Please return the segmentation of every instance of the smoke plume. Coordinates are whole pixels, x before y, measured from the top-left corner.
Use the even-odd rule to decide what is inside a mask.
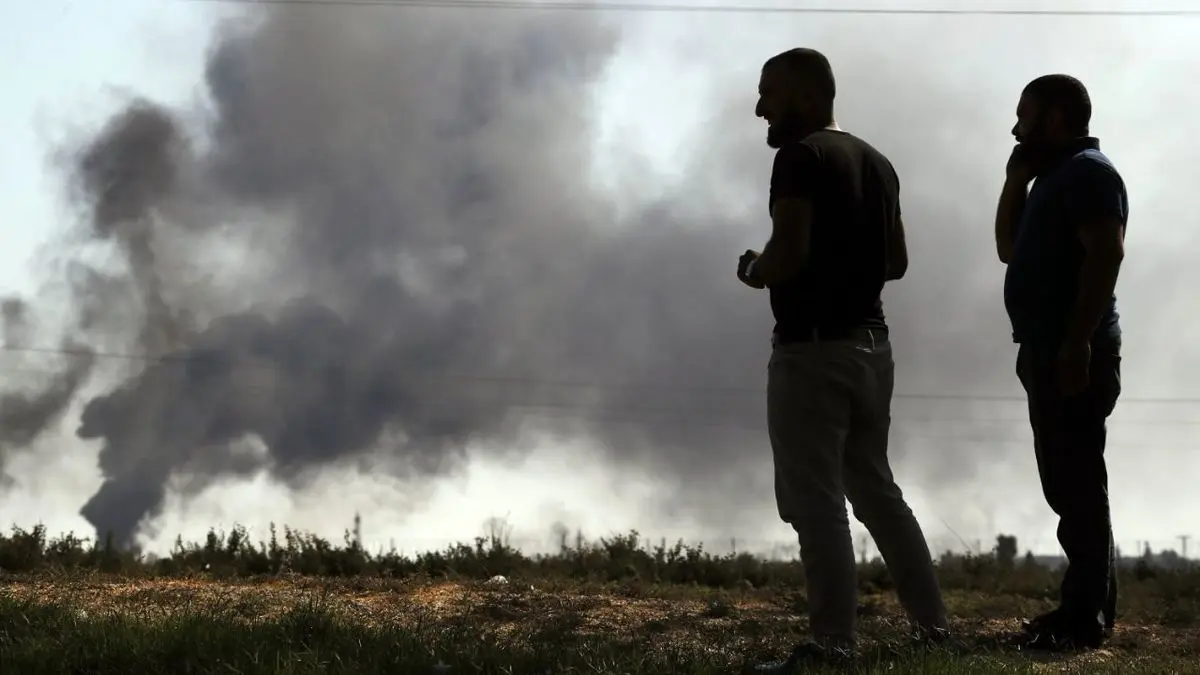
[[[36,439],[44,429],[60,420],[81,384],[90,373],[94,361],[89,350],[68,340],[62,344],[62,352],[78,352],[80,357],[74,360],[64,369],[50,378],[42,386],[26,392],[5,392],[0,395],[0,476],[3,476],[4,461],[7,449],[25,447]],[[30,324],[29,307],[25,301],[15,298],[0,299],[0,314],[3,342],[7,348],[19,350],[31,348],[30,337],[33,328]]]
[[[765,299],[734,280],[735,258],[767,237],[764,183],[771,159],[752,113],[756,66],[778,49],[742,54],[747,66],[720,83],[743,91],[708,108],[706,147],[680,159],[678,187],[629,209],[620,207],[588,171],[595,149],[593,94],[621,41],[617,28],[585,13],[382,11],[282,7],[223,27],[215,37],[202,82],[207,101],[200,111],[134,100],[72,154],[72,199],[88,212],[83,238],[118,254],[121,272],[83,266],[66,347],[123,350],[138,355],[120,383],[85,402],[77,435],[99,441],[103,485],[82,509],[89,522],[127,542],[162,509],[168,478],[186,473],[188,490],[264,469],[298,487],[324,467],[383,455],[390,470],[420,479],[456,471],[470,442],[517,449],[529,423],[596,440],[614,466],[662,476],[665,509],[687,509],[720,526],[741,498],[696,489],[766,458],[762,396],[770,318]],[[992,391],[1012,384],[1007,327],[998,308],[998,269],[986,267],[993,182],[977,168],[983,156],[1002,172],[1010,109],[953,91],[957,75],[915,80],[893,56],[859,47],[828,51],[844,84],[839,110],[876,111],[875,95],[928,102],[958,124],[920,131],[911,106],[841,118],[894,158],[901,176],[914,267],[904,294],[884,298],[897,341],[901,389],[944,393]],[[93,359],[83,356],[41,390],[7,397],[0,406],[0,448],[25,446],[60,417],[90,372]],[[908,438],[899,427],[895,448],[901,462],[918,446],[930,475],[956,481],[972,475],[983,458],[955,439]],[[19,343],[28,309],[19,300],[4,303],[4,340]],[[245,437],[260,439],[267,452],[251,457],[236,448]],[[1033,68],[997,85],[1014,96]],[[995,122],[983,138],[963,119]]]
[[[710,356],[762,309],[739,302],[725,272],[734,241],[719,221],[689,230],[673,222],[670,204],[652,207],[633,222],[613,223],[613,209],[590,184],[588,94],[614,48],[616,33],[584,17],[537,21],[492,15],[447,23],[434,13],[419,30],[400,16],[361,21],[333,12],[276,12],[255,23],[230,24],[217,38],[205,74],[211,104],[205,129],[187,128],[183,113],[140,99],[114,117],[78,153],[72,172],[78,200],[90,210],[88,237],[115,246],[125,264],[140,318],[128,340],[151,359],[127,381],[85,404],[77,434],[101,441],[102,488],[82,509],[97,529],[129,542],[140,523],[160,509],[168,477],[186,470],[196,491],[220,477],[267,468],[297,484],[317,468],[364,455],[385,441],[396,469],[426,476],[453,470],[469,440],[513,441],[524,418],[541,413],[545,422],[604,438],[618,460],[632,462],[690,456],[686,471],[700,475],[720,465],[752,406],[731,407],[718,384],[735,379],[750,350],[722,365]],[[241,254],[205,275],[181,261],[214,240]],[[250,461],[232,446],[246,435],[262,439],[269,456]],[[711,303],[727,312],[716,322],[697,310]],[[624,387],[629,380],[657,385]]]

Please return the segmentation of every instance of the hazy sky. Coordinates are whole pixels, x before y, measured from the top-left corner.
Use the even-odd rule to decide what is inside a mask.
[[[767,233],[764,178],[771,159],[752,111],[757,69],[770,54],[801,43],[827,52],[839,77],[838,120],[892,156],[900,173],[912,247],[910,277],[887,291],[884,304],[896,328],[899,392],[1009,398],[897,399],[897,473],[930,539],[940,548],[960,547],[951,531],[987,547],[998,531],[1018,534],[1022,548],[1054,553],[1054,522],[1040,495],[1000,294],[1003,269],[991,253],[991,217],[1010,143],[1016,97],[1026,81],[1046,72],[1070,72],[1090,86],[1095,107],[1093,130],[1126,177],[1132,202],[1127,261],[1118,295],[1126,332],[1125,397],[1113,421],[1109,452],[1115,524],[1123,549],[1148,539],[1155,548],[1177,545],[1176,535],[1200,532],[1200,499],[1192,489],[1200,464],[1200,403],[1153,400],[1200,397],[1200,361],[1192,342],[1194,289],[1200,273],[1190,260],[1200,234],[1188,197],[1193,184],[1191,123],[1200,107],[1192,75],[1200,64],[1200,18],[1050,18],[653,14],[596,16],[595,20],[616,28],[616,48],[588,96],[557,103],[595,108],[598,119],[586,132],[595,141],[577,166],[590,168],[614,220],[659,201],[671,204],[671,221],[697,219],[718,204],[737,236],[718,275],[729,279],[741,248],[760,246]],[[678,456],[637,470],[611,461],[587,441],[535,435],[522,437],[523,461],[476,448],[465,470],[421,485],[355,466],[330,468],[298,491],[264,473],[171,493],[162,514],[142,531],[152,549],[238,521],[260,533],[270,520],[337,536],[361,510],[368,541],[412,550],[471,538],[489,516],[507,516],[522,544],[545,546],[556,521],[594,536],[635,528],[650,537],[708,539],[719,547],[731,537],[763,548],[792,538],[774,512],[764,437],[745,433],[741,464],[714,464],[698,484]],[[51,277],[42,248],[74,224],[51,151],[94,133],[131,93],[190,111],[204,94],[204,65],[217,13],[236,14],[238,7],[180,1],[0,3],[0,123],[7,144],[0,156],[0,193],[9,221],[0,255],[0,294],[29,296]],[[100,485],[96,443],[74,439],[80,409],[76,405],[56,432],[9,456],[6,471],[16,482],[0,495],[0,519],[26,525],[43,520],[53,531],[90,531],[78,511]],[[746,293],[752,324],[731,333],[735,351],[760,350],[762,368],[731,385],[746,388],[745,405],[758,405],[769,327],[765,296]],[[0,360],[15,382],[42,365],[8,352]],[[688,316],[699,328],[722,321],[723,300]],[[343,7],[346,25],[386,13],[412,10]],[[674,500],[683,491],[707,492],[722,506],[719,518],[696,497]],[[430,22],[452,22],[455,9],[419,15]],[[636,355],[654,373],[655,353]],[[554,13],[533,13],[524,20],[535,24]],[[307,49],[325,49],[317,30]],[[684,227],[662,236],[695,237]],[[937,6],[915,0],[887,6]],[[1122,7],[1121,2],[1069,6]]]

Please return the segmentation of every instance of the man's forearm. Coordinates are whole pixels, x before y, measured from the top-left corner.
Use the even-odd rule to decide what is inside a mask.
[[[1099,325],[1110,305],[1118,277],[1121,260],[1120,256],[1114,255],[1103,256],[1087,255],[1084,259],[1081,270],[1077,300],[1065,335],[1067,342],[1090,342]]]
[[[788,256],[785,247],[773,237],[764,247],[762,252],[753,264],[752,278],[766,286],[770,287],[785,280],[796,272],[801,263],[790,259],[795,256]]]
[[[1016,229],[1025,208],[1027,197],[1027,187],[1023,184],[1006,181],[1003,188],[999,199],[995,221],[995,236],[997,253],[1001,261],[1007,264],[1010,259],[1015,239]]]
[[[908,262],[906,244],[902,241],[897,244],[894,240],[888,244],[890,247],[886,257],[885,266],[885,281],[893,281],[903,278],[907,270]]]

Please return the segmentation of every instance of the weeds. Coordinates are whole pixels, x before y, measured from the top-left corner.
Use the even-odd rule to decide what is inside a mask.
[[[552,555],[526,556],[496,535],[414,556],[367,552],[348,532],[340,544],[286,528],[254,543],[243,528],[211,533],[200,543],[177,542],[170,555],[158,559],[70,536],[50,540],[39,526],[0,537],[0,673],[243,673],[247,674],[414,673],[734,673],[749,662],[780,655],[805,635],[807,601],[799,562],[761,559],[745,554],[713,555],[699,546],[643,546],[637,532],[586,543],[581,537]],[[955,641],[932,649],[912,643],[885,566],[876,560],[860,565],[862,655],[847,666],[818,666],[805,672],[916,673],[1112,672],[1138,674],[1195,672],[1200,649],[1200,574],[1191,569],[1158,569],[1144,561],[1121,572],[1122,623],[1108,650],[1046,663],[1000,648],[999,635],[1016,626],[1016,619],[1054,606],[1058,573],[1027,559],[945,555],[937,567],[953,615]]]

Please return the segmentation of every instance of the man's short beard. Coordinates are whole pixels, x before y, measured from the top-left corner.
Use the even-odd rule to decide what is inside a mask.
[[[1045,133],[1046,123],[1045,118],[1036,120],[1031,126],[1031,131],[1019,142],[1026,147],[1029,159],[1041,168],[1058,154],[1060,150],[1059,144],[1049,134]]]
[[[1035,169],[1040,170],[1044,169],[1047,163],[1050,162],[1057,153],[1058,148],[1054,142],[1044,137],[1039,136],[1035,136],[1021,141],[1021,145],[1025,146],[1028,159]]]
[[[798,139],[804,135],[807,126],[802,116],[794,113],[785,115],[775,121],[769,125],[766,140],[768,146],[774,149],[778,149],[785,145]]]

